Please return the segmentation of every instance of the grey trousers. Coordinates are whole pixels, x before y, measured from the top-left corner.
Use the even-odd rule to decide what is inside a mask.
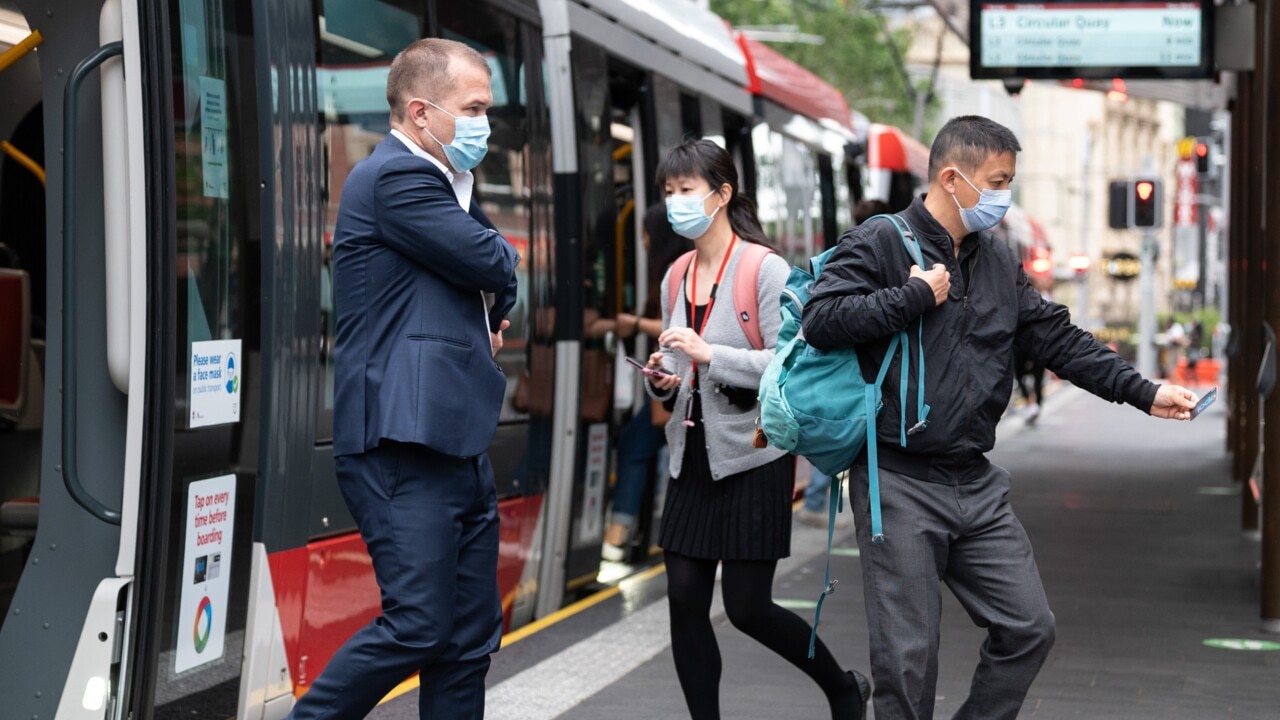
[[[937,676],[942,583],[947,585],[977,626],[988,629],[969,695],[955,716],[956,720],[999,720],[1016,718],[1026,694],[1054,643],[1054,623],[1028,538],[1007,500],[1011,476],[994,464],[985,475],[966,485],[935,484],[880,469],[880,490],[885,543],[871,544],[866,466],[855,467],[849,475],[861,558],[874,688],[873,696],[876,720],[926,720],[933,717]]]

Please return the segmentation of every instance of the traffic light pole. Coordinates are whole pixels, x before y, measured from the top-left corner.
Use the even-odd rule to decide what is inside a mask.
[[[1078,250],[1079,255],[1088,257],[1088,249],[1090,206],[1089,165],[1092,142],[1091,131],[1085,130],[1082,158],[1081,197],[1082,204]],[[1075,281],[1077,285],[1078,296],[1077,300],[1078,316],[1074,319],[1076,324],[1090,330],[1094,327],[1089,304],[1089,272],[1077,271]]]
[[[1140,301],[1139,334],[1137,350],[1137,369],[1145,377],[1150,379],[1155,377],[1156,369],[1154,344],[1156,325],[1154,287],[1156,238],[1153,229],[1143,229],[1140,257],[1141,261],[1140,280]]]

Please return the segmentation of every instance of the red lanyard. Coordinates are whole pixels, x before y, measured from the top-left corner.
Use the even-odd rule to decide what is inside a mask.
[[[700,325],[696,330],[698,335],[702,336],[711,314],[718,290],[729,259],[736,243],[736,233],[732,235],[730,244],[724,255],[711,290],[707,306]],[[697,286],[697,270],[698,264],[695,257],[692,270],[691,286],[692,299],[690,303],[691,315],[689,319],[691,329],[693,326],[693,314],[696,314]],[[698,365],[695,359],[692,363],[693,376],[696,380]]]

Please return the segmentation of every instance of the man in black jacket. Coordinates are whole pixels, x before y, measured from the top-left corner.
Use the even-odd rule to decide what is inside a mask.
[[[1010,475],[984,457],[994,444],[995,426],[1009,400],[1012,386],[1011,357],[1016,347],[1075,384],[1108,401],[1127,403],[1156,417],[1187,420],[1197,397],[1185,388],[1151,384],[1112,351],[1072,324],[1065,307],[1043,299],[1032,286],[1013,251],[985,231],[998,223],[1009,205],[1019,143],[1010,130],[984,117],[953,118],[941,129],[930,150],[930,190],[899,215],[915,231],[928,269],[914,265],[890,221],[872,221],[846,233],[818,279],[802,320],[806,340],[818,348],[855,347],[871,382],[894,333],[909,328],[915,357],[916,321],[923,317],[928,425],[899,445],[900,412],[909,428],[919,422],[913,402],[901,408],[896,393],[886,392],[877,425],[884,540],[871,542],[865,456],[853,467],[851,483],[862,563],[877,720],[932,718],[934,708],[942,583],[946,584],[978,625],[989,629],[968,698],[955,717],[980,720],[1014,719],[1054,641],[1054,623],[1026,534],[1007,501]],[[915,370],[906,397],[915,398]],[[896,361],[887,377],[900,377]]]

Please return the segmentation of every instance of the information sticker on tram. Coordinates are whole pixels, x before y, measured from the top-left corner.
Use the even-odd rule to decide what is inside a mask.
[[[192,482],[188,487],[186,509],[183,524],[183,571],[178,573],[179,591],[179,631],[174,634],[174,673],[181,673],[222,658],[224,653],[229,602],[230,563],[235,517],[236,475],[226,475]]]
[[[189,428],[240,422],[240,389],[242,368],[241,339],[197,342],[191,344],[189,411]]]

